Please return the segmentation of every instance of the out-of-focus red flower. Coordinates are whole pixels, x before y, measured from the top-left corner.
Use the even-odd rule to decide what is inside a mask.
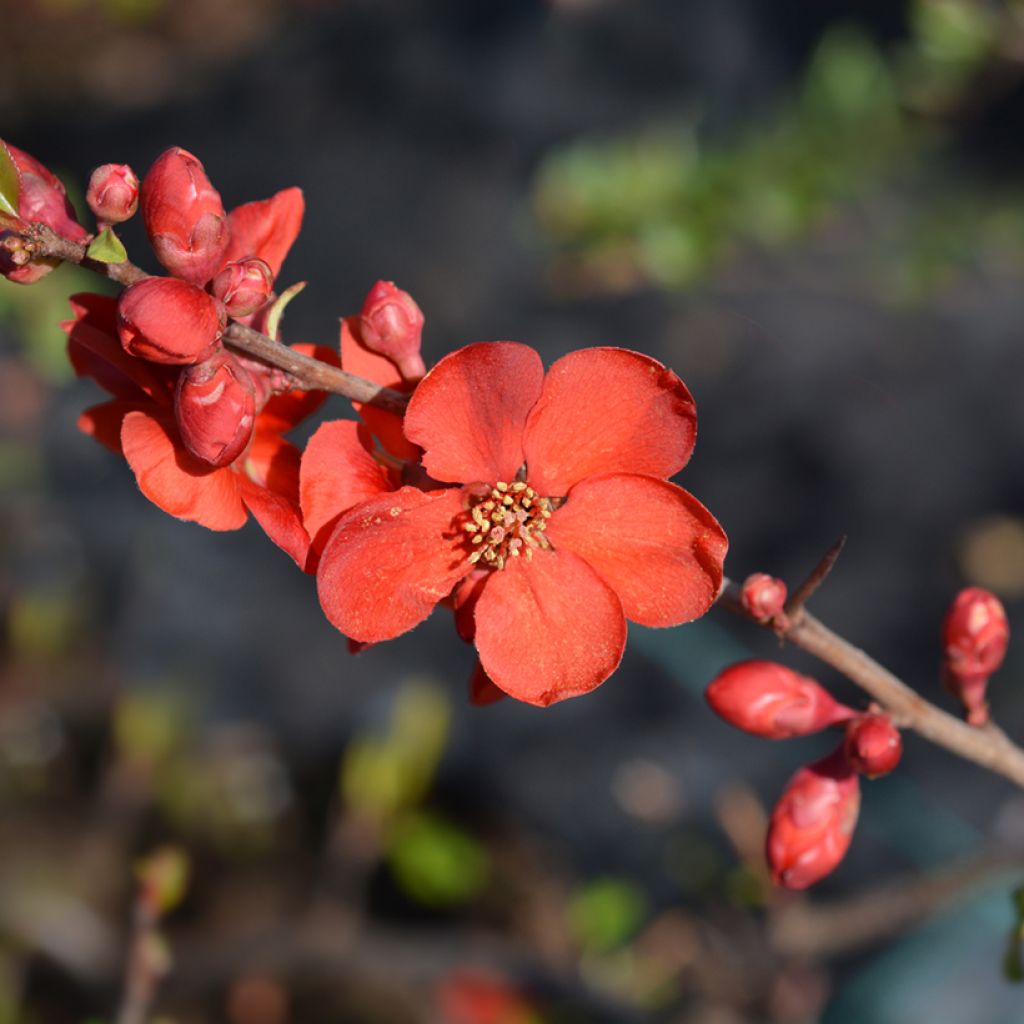
[[[222,467],[234,462],[246,449],[254,433],[256,408],[255,389],[249,373],[234,356],[222,351],[199,363],[185,368],[179,376],[175,394],[175,416],[184,446],[193,456],[213,466]]]
[[[195,457],[184,445],[174,414],[174,396],[182,369],[138,359],[125,352],[117,339],[116,302],[104,296],[83,294],[72,297],[73,318],[62,325],[69,335],[69,356],[77,374],[95,379],[112,398],[85,411],[79,418],[80,429],[127,459],[145,496],[169,514],[217,530],[240,529],[251,513],[274,542],[306,569],[310,542],[303,526],[299,509],[299,450],[280,436],[316,410],[325,396],[321,393],[292,392],[271,397],[258,409],[251,442],[236,460],[225,466],[214,466]],[[295,346],[296,350],[328,362],[337,362],[331,350],[310,346]]]
[[[748,614],[760,621],[766,621],[780,615],[783,611],[787,595],[787,587],[783,581],[764,573],[756,573],[746,577],[741,590],[741,604]]]
[[[424,320],[423,312],[410,295],[390,282],[381,280],[375,284],[365,299],[360,318],[360,335],[362,343],[371,351],[387,358],[397,366],[404,380],[417,380],[425,374],[425,367],[420,351]]]
[[[692,495],[665,480],[688,461],[695,440],[696,416],[692,397],[676,375],[654,360],[626,349],[585,349],[559,359],[546,374],[537,353],[523,344],[499,342],[470,345],[443,358],[418,384],[405,415],[405,437],[423,451],[422,466],[438,487],[406,486],[368,498],[342,514],[325,547],[318,572],[319,597],[329,620],[346,635],[360,642],[378,642],[402,634],[427,618],[436,604],[462,585],[475,588],[472,614],[474,641],[486,674],[502,691],[529,703],[544,705],[594,689],[617,668],[626,641],[626,619],[649,626],[673,626],[702,616],[718,595],[727,540],[717,521]],[[323,456],[306,451],[303,472],[308,481],[330,472]]]
[[[834,700],[829,693],[814,680],[777,663],[765,660],[747,660],[733,665],[724,670],[708,685],[704,695],[712,709],[727,722],[747,732],[769,739],[781,739],[813,733],[849,719],[856,714],[854,710]]]
[[[961,590],[951,605],[944,619],[942,631],[944,681],[947,687],[963,704],[970,723],[978,727],[988,722],[988,706],[985,698],[988,678],[1002,665],[1009,642],[1009,624],[1003,605],[995,595],[979,586]]]
[[[130,166],[118,164],[105,164],[95,169],[91,176],[86,196],[87,202],[92,212],[101,222],[109,224],[121,223],[131,218],[137,212],[140,187],[139,179]]]
[[[153,164],[143,181],[141,191],[141,210],[147,233],[158,260],[173,275],[200,286],[204,285],[222,265],[229,243],[230,232],[227,215],[220,196],[208,179],[202,164],[194,155],[179,147],[174,147],[164,152]]]
[[[63,183],[34,157],[9,143],[1,143],[7,150],[15,166],[19,184],[17,210],[18,215],[25,224],[43,223],[62,237],[78,242],[88,239],[88,232],[78,223],[74,209],[67,197]],[[59,262],[34,259],[23,262],[7,248],[0,244],[0,275],[15,283],[28,284],[36,282],[51,271]],[[0,242],[12,236],[10,232],[0,230]]]
[[[805,889],[830,873],[846,855],[857,820],[860,802],[859,778],[840,747],[826,758],[802,768],[792,777],[773,810],[766,842],[767,861],[773,880],[779,885],[792,890]]]
[[[273,274],[268,264],[258,257],[252,256],[241,260],[227,263],[212,281],[211,288],[212,294],[223,303],[227,314],[232,317],[240,317],[254,313],[267,304],[273,292]]]
[[[845,742],[845,752],[848,760],[855,770],[871,778],[879,777],[892,771],[900,761],[902,750],[902,739],[899,731],[886,714],[871,712],[856,717],[848,723]]]
[[[217,349],[226,324],[223,306],[204,290],[179,278],[169,277],[148,277],[126,288],[117,299],[117,329],[123,348],[131,355],[158,363],[191,364],[210,358]]]
[[[451,974],[439,985],[437,993],[438,1004],[443,1024],[534,1024],[537,1018],[531,1003],[505,979],[484,972],[458,971]]]

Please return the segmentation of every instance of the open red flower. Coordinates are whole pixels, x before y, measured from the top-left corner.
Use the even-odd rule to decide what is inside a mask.
[[[439,601],[452,595],[488,676],[504,693],[541,706],[594,689],[616,669],[624,650],[627,619],[648,626],[674,626],[703,615],[719,592],[727,540],[717,521],[692,495],[665,480],[689,460],[696,434],[695,406],[680,378],[653,359],[625,349],[600,348],[577,351],[558,360],[545,375],[538,354],[524,344],[501,342],[470,345],[443,358],[417,385],[405,418],[405,437],[423,450],[423,469],[442,485],[432,491],[410,486],[381,491],[341,515],[323,553],[318,572],[319,597],[329,621],[357,642],[377,642],[395,637],[425,620]]]
[[[125,353],[117,337],[115,299],[85,293],[71,298],[74,317],[63,325],[69,336],[69,356],[78,375],[93,377],[113,398],[84,412],[79,419],[80,429],[126,458],[144,495],[172,516],[221,531],[239,529],[252,513],[271,539],[305,569],[310,545],[299,511],[299,450],[280,436],[313,412],[325,396],[321,393],[295,392],[269,397],[256,417],[252,440],[243,453],[231,464],[219,468],[192,456],[186,448],[174,417],[174,394],[181,368],[155,364]],[[312,346],[295,346],[298,351],[334,362],[333,352]]]

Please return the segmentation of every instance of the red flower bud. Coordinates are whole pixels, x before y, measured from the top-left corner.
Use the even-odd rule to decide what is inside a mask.
[[[889,773],[899,763],[902,752],[902,739],[899,731],[887,715],[873,712],[858,716],[848,723],[844,748],[847,758],[854,769],[870,778],[878,777]]]
[[[119,297],[117,311],[118,332],[123,347],[129,354],[158,363],[177,364],[192,364],[208,358],[216,349],[225,326],[223,308],[213,297],[194,285],[176,278],[148,277],[130,286]]]
[[[273,293],[273,275],[270,266],[259,257],[250,257],[226,264],[213,280],[211,289],[214,295],[223,302],[229,317],[239,317],[253,313],[265,306]]]
[[[175,398],[175,412],[182,440],[187,450],[196,458],[218,467],[229,465],[245,451],[253,435],[256,409],[253,385],[247,370],[230,354],[222,350],[211,357],[184,370],[179,377]]]
[[[764,573],[756,573],[749,576],[743,583],[741,594],[741,603],[745,611],[756,619],[764,621],[782,614],[787,594],[787,587],[783,581]]]
[[[62,237],[80,242],[88,238],[88,233],[77,221],[74,209],[67,197],[63,183],[36,159],[13,145],[5,143],[17,172],[19,183],[18,216],[27,223],[43,223]],[[0,274],[13,282],[25,284],[33,283],[49,273],[57,263],[53,261],[33,260],[17,244],[0,246]],[[0,231],[0,239],[15,238],[8,233]]]
[[[799,674],[780,664],[765,660],[748,660],[733,665],[721,672],[707,687],[705,696],[712,709],[727,722],[747,732],[769,739],[780,739],[810,734],[855,716],[853,709],[836,702],[815,680]]]
[[[425,368],[420,351],[424,317],[422,311],[408,293],[397,288],[392,282],[378,281],[367,296],[362,309],[360,321],[361,339],[366,348],[393,361],[406,381],[424,376]]]
[[[942,627],[943,659],[943,675],[946,686],[963,703],[970,724],[981,726],[988,722],[988,707],[985,696],[989,676],[1002,665],[1009,642],[1009,625],[1003,605],[995,595],[982,588],[972,587],[961,590],[948,610]]]
[[[172,274],[198,285],[205,285],[221,266],[229,241],[229,224],[220,195],[211,185],[199,160],[182,148],[171,148],[159,157],[144,179],[141,192],[142,213],[149,238],[158,259]]]
[[[773,809],[766,842],[767,861],[773,880],[785,888],[797,890],[807,888],[834,870],[847,852],[856,823],[860,802],[859,778],[839,748],[826,758],[800,769],[792,778]]]
[[[91,176],[86,196],[88,205],[98,220],[108,224],[120,223],[129,219],[135,214],[138,206],[140,183],[138,177],[128,165],[106,164],[95,169]]]

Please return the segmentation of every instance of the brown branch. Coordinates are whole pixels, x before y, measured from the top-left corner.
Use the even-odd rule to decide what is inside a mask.
[[[898,726],[912,729],[926,739],[966,759],[989,769],[1024,787],[1024,751],[995,726],[977,727],[971,726],[942,710],[925,699],[864,652],[839,636],[806,610],[802,610],[784,626],[758,623],[744,611],[740,602],[740,586],[726,578],[718,602],[760,625],[768,625],[784,639],[814,655],[840,672],[866,692],[888,712]]]
[[[231,321],[222,339],[232,348],[288,372],[303,389],[333,392],[351,400],[370,404],[401,415],[408,402],[408,395],[379,385],[333,366],[300,354],[277,341],[236,321]],[[63,238],[44,225],[38,223],[30,226],[23,236],[27,247],[36,258],[62,261],[78,265],[125,286],[132,284],[149,275],[133,263],[107,264],[88,258],[86,245]]]

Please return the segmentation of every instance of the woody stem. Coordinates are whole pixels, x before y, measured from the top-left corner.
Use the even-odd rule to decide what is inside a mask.
[[[367,403],[400,415],[406,407],[408,396],[314,359],[304,356],[275,340],[237,321],[231,321],[223,337],[225,344],[258,360],[286,371],[301,389],[332,392],[354,401]],[[86,245],[63,238],[42,223],[31,224],[22,236],[34,257],[76,264],[125,286],[132,284],[148,276],[145,271],[128,261],[116,264],[101,263],[88,257]]]
[[[771,629],[782,638],[807,651],[837,670],[866,692],[888,712],[898,726],[911,729],[929,741],[1011,780],[1024,788],[1024,751],[995,726],[974,727],[954,717],[928,701],[864,652],[835,633],[802,607],[784,623],[759,622],[744,610],[740,601],[741,588],[733,581],[726,579],[719,597],[719,603],[753,622]]]

